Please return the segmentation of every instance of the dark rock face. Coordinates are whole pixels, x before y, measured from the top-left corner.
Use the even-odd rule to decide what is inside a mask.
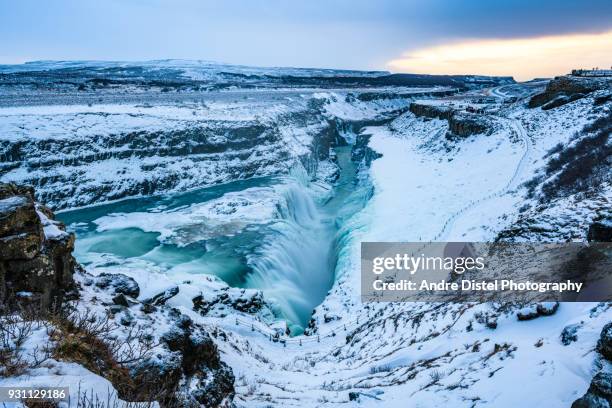
[[[454,113],[448,121],[450,133],[452,136],[465,137],[476,134],[486,133],[490,129],[490,125],[486,119],[479,115],[467,113]]]
[[[607,372],[599,371],[593,378],[589,388],[586,393],[572,404],[572,408],[609,408],[612,404],[612,374]],[[597,351],[603,355],[607,360],[612,361],[612,321],[603,327],[597,345]]]
[[[607,216],[598,218],[591,224],[589,228],[587,237],[589,242],[612,242],[612,214]]]
[[[574,408],[609,408],[612,404],[612,376],[610,373],[598,372],[593,378],[589,388],[583,397],[580,398],[573,403],[571,407]]]
[[[371,162],[383,156],[368,146],[371,134],[359,134],[356,139],[356,141],[352,148],[351,153],[351,160],[358,163],[363,162],[368,168],[371,164]]]
[[[608,408],[610,407],[609,403],[602,398],[598,396],[594,395],[590,393],[586,393],[584,396],[577,400],[572,403],[571,408]]]
[[[47,209],[41,206],[37,206],[33,199],[34,190],[10,184],[0,184],[0,299],[3,305],[14,306],[18,297],[46,310],[59,305],[67,295],[74,296],[74,282],[72,276],[76,266],[72,253],[74,246],[74,235],[66,233],[61,224],[53,220],[53,214]]]
[[[208,334],[200,327],[194,325],[191,319],[186,316],[179,316],[177,325],[164,335],[162,339],[170,351],[178,353],[180,357],[180,363],[182,374],[185,378],[184,391],[179,390],[178,395],[183,395],[206,407],[217,407],[225,401],[232,401],[234,394],[234,376],[231,369],[220,360],[218,349]],[[178,406],[185,406],[181,402]]]
[[[602,354],[608,360],[612,361],[612,321],[604,326],[601,332],[600,337],[597,344],[597,348],[598,352]]]
[[[459,112],[449,107],[412,103],[409,108],[410,112],[419,117],[434,118],[447,120],[449,125],[449,132],[446,139],[462,138],[475,134],[485,133],[491,128],[491,124],[484,116],[476,114],[464,112]]]
[[[609,79],[601,78],[583,78],[567,76],[564,76],[555,78],[549,82],[544,92],[534,96],[530,100],[528,106],[533,108],[546,105],[546,109],[551,109],[573,101],[580,98],[586,94],[598,89],[603,89],[612,83]]]
[[[454,111],[450,108],[438,106],[426,105],[414,103],[411,103],[409,107],[409,111],[419,117],[435,118],[447,120],[450,120],[453,115]]]

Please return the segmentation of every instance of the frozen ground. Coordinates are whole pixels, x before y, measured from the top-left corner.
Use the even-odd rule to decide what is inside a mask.
[[[593,111],[593,99],[587,98],[557,111],[525,110],[520,104],[508,107],[495,118],[499,126],[490,136],[476,135],[451,145],[444,137],[446,124],[437,120],[424,121],[407,112],[386,127],[372,127],[363,130],[371,135],[370,147],[383,155],[372,163],[370,174],[375,193],[365,208],[348,222],[351,227],[348,249],[342,252],[337,268],[338,279],[330,294],[316,312],[317,338],[292,339],[287,345],[289,352],[277,354],[279,346],[252,334],[246,341],[237,336],[235,341],[256,350],[257,358],[236,360],[237,373],[244,376],[244,393],[237,400],[247,406],[274,403],[299,406],[347,403],[349,391],[361,393],[360,400],[364,406],[404,406],[407,398],[413,406],[531,406],[566,407],[584,393],[595,371],[606,365],[594,350],[601,328],[611,317],[608,305],[563,303],[555,315],[528,322],[519,322],[512,308],[504,310],[493,305],[403,304],[362,305],[359,301],[359,241],[492,240],[518,217],[518,207],[528,201],[524,185],[546,162],[544,155],[557,143],[565,143],[583,126],[610,110]],[[591,211],[575,214],[573,221],[559,223],[580,231],[573,239],[584,240],[585,229],[574,226],[588,224],[598,209],[609,207],[610,189],[604,186],[600,196],[580,203]],[[565,327],[575,324],[578,329],[578,341],[563,345],[560,337]],[[561,227],[539,239],[563,241],[569,231]],[[491,330],[485,323],[487,315],[495,316],[497,327]],[[557,215],[573,211],[560,202],[555,206]]]

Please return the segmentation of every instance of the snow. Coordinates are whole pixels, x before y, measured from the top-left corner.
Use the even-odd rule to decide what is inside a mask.
[[[521,153],[520,148],[509,141],[508,128],[487,137],[472,137],[462,142],[461,150],[450,155],[442,161],[438,151],[428,153],[419,148],[422,141],[418,136],[398,138],[385,129],[378,128],[365,130],[372,133],[369,146],[383,155],[382,159],[372,162],[372,178],[376,194],[371,203],[371,217],[377,220],[375,229],[363,239],[370,241],[432,241],[442,229],[450,214],[454,214],[468,204],[502,188],[512,177],[516,163]],[[446,238],[451,241],[459,237],[451,230]],[[443,132],[437,132],[439,140],[428,140],[432,144],[440,141],[444,136]],[[477,220],[488,216],[482,212],[474,215]],[[481,160],[489,154],[491,160]]]
[[[0,387],[23,387],[44,388],[48,387],[69,388],[69,399],[59,406],[75,407],[79,406],[79,393],[86,393],[88,398],[93,398],[101,401],[115,403],[117,407],[125,407],[134,405],[118,399],[117,392],[110,382],[104,378],[93,373],[77,363],[58,361],[46,355],[45,346],[53,342],[49,337],[49,329],[47,325],[34,321],[31,332],[27,337],[24,343],[19,347],[18,351],[24,362],[31,367],[25,374],[14,377],[0,377]],[[2,403],[8,407],[21,407],[21,403]]]
[[[0,213],[6,213],[26,204],[27,202],[26,197],[20,196],[13,196],[0,200]]]
[[[562,303],[555,314],[518,322],[522,304],[505,309],[496,304],[360,303],[359,241],[491,241],[505,228],[515,225],[521,205],[534,203],[522,185],[541,172],[547,161],[546,153],[558,143],[567,144],[575,132],[594,119],[591,97],[548,111],[526,109],[521,102],[501,108],[489,118],[496,123],[492,133],[449,142],[444,136],[449,127],[443,119],[424,120],[407,111],[387,125],[370,126],[362,131],[371,136],[369,147],[382,155],[367,168],[363,166],[349,201],[374,192],[362,211],[337,218],[338,259],[335,284],[315,312],[316,330],[309,336],[298,336],[275,343],[268,337],[284,327],[281,321],[268,326],[269,309],[256,315],[236,312],[202,315],[193,309],[193,297],[201,295],[207,300],[224,291],[237,291],[216,278],[184,268],[167,271],[142,258],[123,262],[106,254],[89,254],[95,260],[86,267],[93,275],[109,271],[124,273],[139,282],[142,300],[178,285],[179,293],[167,302],[206,328],[223,331],[226,340],[216,339],[223,358],[236,373],[237,406],[332,406],[348,402],[348,392],[360,392],[360,406],[415,407],[450,406],[455,407],[498,406],[566,407],[585,392],[594,373],[604,364],[594,349],[602,326],[611,320],[610,304]],[[94,138],[100,131],[167,128],[191,122],[191,108],[202,121],[227,120],[236,112],[244,120],[260,120],[268,125],[289,112],[302,114],[303,104],[313,98],[323,103],[323,115],[299,127],[290,121],[277,124],[282,139],[269,150],[285,146],[292,160],[308,151],[315,134],[324,128],[325,119],[380,119],[387,112],[407,107],[409,98],[385,99],[367,103],[349,98],[342,92],[320,92],[304,97],[297,97],[263,111],[249,108],[249,102],[202,107],[97,107],[94,119],[87,116],[89,107],[49,108],[45,116],[33,118],[25,108],[0,111],[0,129],[16,130],[23,119],[29,131],[50,122],[33,138],[58,138],[68,122],[75,122],[73,137]],[[199,238],[216,234],[215,228],[223,226],[225,234],[237,233],[250,224],[262,224],[278,217],[278,189],[268,187],[247,189],[203,203],[152,212],[114,213],[94,220],[100,233],[128,227],[159,234],[157,239],[183,245],[192,242],[188,237],[175,235],[177,230],[204,225]],[[556,199],[540,212],[538,222],[549,231],[531,238],[539,240],[584,237],[584,228],[599,209],[610,205],[605,196],[594,199],[573,196]],[[144,177],[137,158],[103,160],[90,166],[96,185],[105,185],[117,175],[108,170],[120,168],[128,179]],[[84,376],[88,386],[108,385],[91,374],[60,362],[62,381],[73,381],[75,373]],[[564,328],[573,325],[579,340],[564,345],[559,338]],[[84,290],[85,302],[103,295],[90,288]],[[161,333],[169,323],[156,315],[154,325]],[[241,159],[222,157],[222,166],[231,166]],[[236,173],[215,177],[212,171],[206,174],[216,180],[230,180]],[[489,315],[498,322],[493,330],[484,323]],[[12,172],[10,177],[24,178],[25,168]],[[46,234],[54,235],[53,223],[47,220]],[[151,156],[146,163],[164,161],[161,157]],[[106,128],[99,113],[109,114]],[[330,174],[332,165],[326,162],[323,173]],[[184,172],[192,171],[189,157]],[[299,110],[288,107],[298,100]],[[270,161],[278,160],[278,156],[268,155]],[[602,187],[609,194],[609,184]],[[59,165],[54,171],[63,174]]]
[[[45,239],[50,240],[55,240],[62,239],[68,236],[69,234],[63,230],[58,227],[59,223],[56,221],[49,218],[41,211],[38,208],[36,211],[39,218],[43,227]]]
[[[527,200],[522,184],[546,163],[545,153],[559,142],[564,143],[585,124],[592,101],[583,100],[549,112],[514,107],[496,119],[499,126],[490,136],[476,135],[450,146],[444,141],[445,121],[418,119],[408,112],[387,127],[370,127],[363,132],[371,135],[369,146],[383,156],[373,162],[369,174],[375,191],[366,208],[347,222],[352,230],[338,264],[338,279],[330,294],[317,309],[320,343],[309,337],[287,344],[288,353],[279,354],[276,350],[279,346],[257,340],[257,335],[236,331],[235,344],[242,344],[239,338],[248,337],[250,347],[260,346],[253,354],[274,356],[273,363],[263,364],[254,359],[239,358],[221,345],[239,378],[238,403],[245,406],[265,405],[263,396],[270,392],[274,401],[283,401],[284,406],[325,406],[348,401],[348,391],[361,392],[360,405],[402,407],[409,397],[411,406],[523,406],[566,407],[586,391],[600,359],[593,350],[602,326],[610,320],[610,310],[605,304],[563,303],[555,314],[520,323],[515,310],[497,316],[498,327],[494,331],[474,321],[479,313],[497,313],[494,305],[359,304],[359,241],[493,240],[497,233],[516,219],[518,207]],[[577,324],[579,341],[563,346],[559,337],[564,327]],[[588,214],[577,212],[564,228],[580,228]],[[572,212],[574,208],[559,203],[550,207],[550,211]],[[575,199],[586,207],[599,208],[606,205]],[[322,323],[323,314],[336,315],[340,320]],[[353,342],[347,344],[346,335],[352,336]],[[414,316],[422,315],[416,326]],[[455,217],[446,229],[449,216]],[[558,219],[551,215],[551,226]],[[255,396],[248,388],[255,387]]]

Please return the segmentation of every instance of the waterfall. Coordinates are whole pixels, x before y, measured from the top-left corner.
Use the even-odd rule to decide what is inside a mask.
[[[277,188],[282,198],[279,207],[280,218],[272,224],[264,242],[247,259],[252,272],[248,275],[246,286],[263,290],[266,300],[275,305],[277,317],[287,320],[293,334],[300,333],[311,317],[313,309],[321,303],[333,285],[337,276],[343,272],[337,261],[342,260],[343,266],[353,243],[353,229],[360,229],[352,217],[363,208],[371,195],[371,184],[363,176],[365,171],[358,171],[357,165],[351,161],[351,147],[336,147],[337,163],[341,170],[340,175],[334,186],[332,195],[321,193],[303,166],[296,166]]]
[[[333,220],[325,211],[321,203],[316,200],[316,193],[310,184],[309,177],[303,166],[297,166],[278,188],[282,199],[279,208],[280,218],[272,224],[270,233],[265,236],[265,241],[256,252],[248,257],[248,263],[252,270],[247,279],[247,286],[260,289],[264,292],[266,299],[275,305],[279,314],[293,324],[292,333],[304,329],[295,323],[306,325],[314,307],[322,302],[333,282],[334,276],[333,272],[335,260],[332,244],[335,232]]]
[[[368,172],[357,171],[357,163],[351,162],[351,146],[334,147],[333,159],[341,170],[333,183],[312,177],[313,158],[297,164],[287,176],[246,180],[179,194],[138,198],[62,213],[61,218],[78,236],[75,253],[80,262],[107,271],[121,271],[150,269],[183,277],[187,274],[213,274],[230,285],[262,290],[276,317],[288,322],[292,333],[299,334],[309,322],[314,308],[321,304],[338,277],[352,266],[346,262],[350,249],[354,247],[354,232],[362,226],[354,222],[354,215],[362,209],[371,191],[370,184],[361,178]]]

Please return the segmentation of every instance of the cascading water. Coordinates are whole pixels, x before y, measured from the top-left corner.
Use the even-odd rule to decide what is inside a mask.
[[[277,314],[288,321],[292,334],[301,333],[311,317],[312,310],[322,302],[334,283],[338,269],[337,263],[349,245],[349,232],[358,227],[351,224],[352,216],[364,207],[371,194],[371,187],[368,180],[358,178],[363,174],[351,160],[351,146],[335,148],[336,159],[340,172],[332,192],[321,192],[316,183],[311,182],[305,169],[300,166],[293,169],[280,188],[283,199],[279,208],[280,218],[273,226],[267,240],[248,259],[252,271],[247,280],[247,286],[263,290],[267,300],[274,302]]]
[[[266,237],[267,242],[260,246],[255,253],[248,257],[248,263],[252,270],[247,279],[247,286],[260,289],[264,292],[267,300],[277,306],[277,313],[295,324],[291,327],[293,334],[301,329],[296,323],[307,322],[314,306],[320,303],[333,283],[334,257],[332,243],[336,229],[334,223],[321,204],[316,202],[316,198],[305,170],[302,166],[295,167],[279,189],[283,198],[279,207],[280,219],[271,227],[271,231]]]
[[[351,146],[335,147],[336,161],[340,169],[339,176],[333,186],[321,181],[311,181],[311,176],[302,165],[298,165],[285,177],[246,180],[181,194],[140,198],[67,212],[58,216],[78,235],[75,254],[80,262],[98,271],[142,274],[143,270],[175,276],[178,282],[195,279],[197,274],[215,275],[230,285],[262,290],[267,303],[272,305],[275,316],[286,321],[293,335],[300,333],[309,322],[313,309],[321,303],[333,285],[336,275],[341,272],[337,263],[349,244],[347,238],[352,216],[363,207],[368,197],[369,185],[359,181],[356,165],[351,160]]]

